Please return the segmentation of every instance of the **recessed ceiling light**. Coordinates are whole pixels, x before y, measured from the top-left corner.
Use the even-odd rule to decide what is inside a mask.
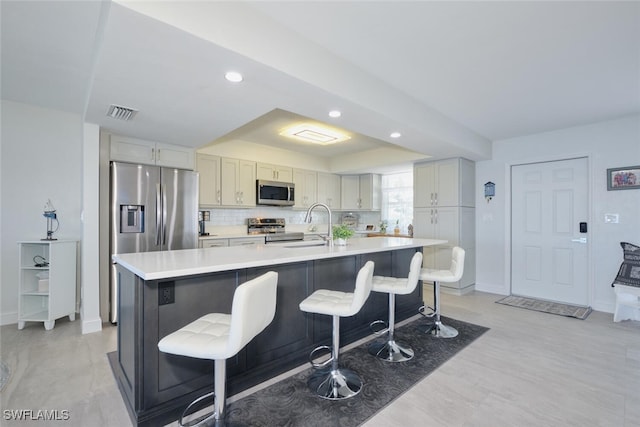
[[[329,116],[333,118],[337,118],[341,116],[341,112],[337,110],[333,110],[329,112]]]
[[[237,83],[243,81],[243,75],[238,72],[232,71],[230,71],[225,74],[225,79],[231,82]]]
[[[401,137],[401,133],[399,132],[394,132],[390,134],[390,137],[393,138],[397,138]]]
[[[316,125],[308,124],[305,123],[292,126],[284,130],[280,135],[286,136],[304,141],[322,145],[328,145],[344,141],[349,139],[351,137],[340,132]]]

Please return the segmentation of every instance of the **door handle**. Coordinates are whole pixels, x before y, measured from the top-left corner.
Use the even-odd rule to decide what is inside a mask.
[[[161,195],[160,184],[156,184],[156,245],[161,245],[161,208],[162,210]]]
[[[585,244],[587,243],[587,238],[585,237],[581,237],[583,238],[572,239],[571,241],[573,242]]]

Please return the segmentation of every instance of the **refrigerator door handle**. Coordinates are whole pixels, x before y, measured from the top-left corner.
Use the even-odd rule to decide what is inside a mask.
[[[165,186],[161,186],[162,202],[162,240],[163,250],[165,250],[166,240],[166,231],[167,213],[167,209],[166,190]]]
[[[160,184],[156,184],[156,245],[160,245],[161,239],[161,207],[162,209],[161,202],[161,194]]]

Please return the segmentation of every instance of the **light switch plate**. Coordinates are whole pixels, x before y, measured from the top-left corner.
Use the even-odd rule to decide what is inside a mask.
[[[606,213],[604,217],[604,222],[607,223],[619,223],[619,214]]]

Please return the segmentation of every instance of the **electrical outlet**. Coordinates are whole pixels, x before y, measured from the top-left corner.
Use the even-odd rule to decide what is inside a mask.
[[[158,289],[158,302],[159,306],[164,305],[171,304],[175,303],[175,286],[174,282],[165,282],[159,284]]]

